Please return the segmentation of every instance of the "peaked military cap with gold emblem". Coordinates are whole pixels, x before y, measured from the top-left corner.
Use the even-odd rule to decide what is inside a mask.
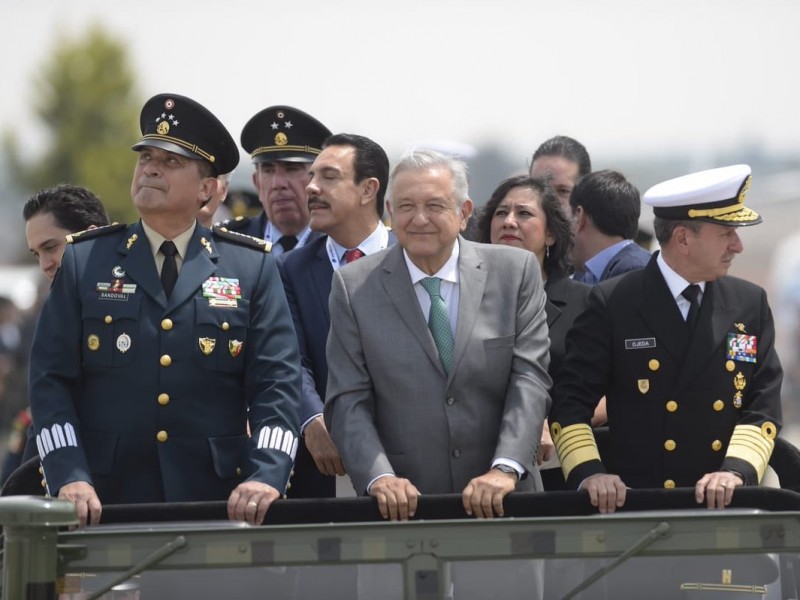
[[[319,121],[310,115],[298,109],[288,106],[271,106],[258,113],[249,120],[242,130],[241,139],[242,147],[249,153],[254,163],[271,161],[312,162],[321,151],[323,141],[331,135],[331,131]]]
[[[207,109],[192,99],[176,94],[160,94],[153,97],[145,103],[140,116],[142,139],[131,148],[137,152],[146,147],[155,147],[193,159],[209,161],[216,175],[232,172],[239,162],[239,152],[235,141],[221,122]]]
[[[751,168],[747,165],[741,164],[703,171],[668,180],[652,187],[644,195],[644,202],[653,207],[655,216],[668,219],[690,220],[695,219],[727,226],[747,226],[761,223],[762,219],[758,213],[744,206],[745,197],[749,189],[751,180]]]

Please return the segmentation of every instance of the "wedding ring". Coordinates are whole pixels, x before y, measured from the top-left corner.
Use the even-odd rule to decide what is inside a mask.
[[[247,503],[247,506],[252,506],[257,507],[258,505],[259,504],[255,501],[252,501],[252,500]]]

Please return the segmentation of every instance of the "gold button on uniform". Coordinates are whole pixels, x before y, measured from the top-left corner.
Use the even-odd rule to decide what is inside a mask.
[[[111,315],[107,315],[104,317],[104,321],[107,325],[108,324],[112,323],[113,319]]]
[[[723,401],[718,399],[713,404],[713,409],[718,412],[723,410],[724,406],[724,402]]]
[[[674,481],[670,479],[664,481],[663,487],[666,489],[673,489],[677,486],[676,485]]]
[[[727,371],[731,372],[735,370],[735,364],[733,360],[728,360],[725,365]]]
[[[664,448],[668,451],[674,451],[676,447],[676,443],[673,439],[669,439],[664,442]]]
[[[236,470],[236,475],[241,477],[242,471],[240,467],[237,467]]]
[[[230,329],[230,326],[228,322],[223,322],[221,326],[222,330],[227,331]]]
[[[165,393],[161,393],[158,397],[158,403],[163,406],[169,405],[170,399],[169,395]]]
[[[678,408],[678,404],[675,400],[671,400],[666,403],[666,410],[671,413],[676,412]]]
[[[660,367],[660,362],[656,359],[651,359],[648,364],[650,370],[653,371],[657,371]]]
[[[42,488],[46,488],[46,481],[47,480],[43,479],[41,481],[41,486]]]
[[[157,440],[162,443],[166,442],[168,438],[168,435],[166,431],[162,430],[157,433]]]
[[[162,355],[160,359],[160,362],[161,366],[166,367],[170,366],[172,362],[171,357],[168,355]]]
[[[722,448],[722,442],[719,440],[714,440],[711,445],[712,449],[712,450],[717,452],[721,450]]]
[[[173,323],[171,319],[167,318],[166,318],[162,320],[161,324],[161,328],[166,331],[170,331],[173,327]]]

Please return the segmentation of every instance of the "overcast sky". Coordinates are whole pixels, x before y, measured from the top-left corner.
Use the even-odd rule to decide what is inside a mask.
[[[755,142],[768,152],[800,154],[800,86],[797,69],[800,56],[800,3],[796,0],[551,0],[408,0],[401,2],[370,0],[256,2],[251,0],[186,0],[121,2],[102,0],[2,0],[0,130],[11,126],[24,134],[31,118],[31,79],[61,35],[76,36],[98,21],[129,45],[144,97],[166,91],[192,96],[217,114],[236,138],[249,117],[270,104],[290,104],[314,114],[333,130],[366,134],[385,146],[393,159],[405,147],[422,140],[447,140],[469,144],[493,143],[504,147],[523,164],[534,148],[547,137],[563,132],[584,142],[594,158],[604,155],[662,155],[680,151],[698,160],[726,147]],[[29,148],[36,145],[37,136],[30,134]]]

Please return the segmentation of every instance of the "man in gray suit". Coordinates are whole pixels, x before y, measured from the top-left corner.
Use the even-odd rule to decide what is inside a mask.
[[[464,240],[460,235],[472,211],[464,163],[431,151],[416,150],[402,158],[390,176],[388,205],[399,244],[334,272],[330,301],[331,328],[327,344],[328,382],[324,417],[357,491],[376,497],[382,516],[395,520],[413,517],[419,493],[461,493],[466,513],[484,518],[503,515],[503,498],[513,490],[542,490],[534,459],[542,426],[549,407],[548,343],[544,290],[534,254],[501,245],[481,245]]]

